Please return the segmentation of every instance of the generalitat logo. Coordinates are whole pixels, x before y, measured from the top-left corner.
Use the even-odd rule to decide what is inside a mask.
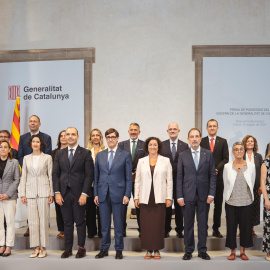
[[[8,86],[8,100],[16,100],[17,96],[21,95],[20,94],[20,86],[18,85],[14,85],[12,86]]]

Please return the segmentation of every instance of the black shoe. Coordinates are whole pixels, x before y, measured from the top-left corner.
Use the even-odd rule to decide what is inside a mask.
[[[141,233],[139,233],[139,238],[141,238]]]
[[[199,254],[198,252],[198,257],[203,259],[206,260],[210,260],[211,259],[209,255],[208,256],[207,252],[200,252]]]
[[[182,231],[181,233],[177,233],[177,237],[180,238],[184,238],[184,235]]]
[[[192,257],[192,253],[185,253],[183,257],[181,258],[184,260],[190,260]]]
[[[108,251],[102,250],[101,248],[100,252],[94,257],[98,259],[98,258],[102,258],[106,256],[108,256]]]
[[[7,257],[11,255],[11,252],[7,253],[3,253],[2,257],[3,255],[3,257]]]
[[[165,238],[166,238],[170,237],[169,232],[165,232],[164,237]]]
[[[102,238],[102,235],[100,231],[98,231],[98,234],[97,234],[99,238]]]
[[[61,258],[70,258],[68,257],[72,256],[72,250],[71,249],[67,249],[62,253]]]
[[[115,259],[123,259],[123,256],[122,251],[116,251]]]
[[[82,258],[86,256],[86,249],[84,248],[79,248],[77,253],[75,257],[76,258]]]
[[[123,232],[123,237],[126,237],[126,231]]]
[[[93,239],[95,235],[93,234],[88,234],[88,238],[91,239]]]
[[[223,238],[223,236],[220,232],[219,230],[213,230],[212,236],[215,237],[219,238]]]

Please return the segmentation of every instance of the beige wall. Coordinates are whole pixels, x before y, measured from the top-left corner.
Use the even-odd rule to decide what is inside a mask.
[[[120,133],[120,139],[127,139],[127,128],[129,123],[135,121],[141,124],[142,133],[141,139],[151,135],[156,135],[165,140],[167,124],[172,121],[179,122],[181,130],[181,139],[186,140],[188,130],[194,126],[194,64],[192,60],[192,45],[221,45],[270,44],[270,1],[262,0],[132,0],[0,0],[0,50],[16,50],[62,48],[95,47],[96,51],[96,62],[93,66],[93,108],[92,119],[93,127],[97,127],[104,131],[111,126],[118,129]]]

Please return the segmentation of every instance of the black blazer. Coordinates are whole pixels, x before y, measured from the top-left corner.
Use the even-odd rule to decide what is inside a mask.
[[[83,148],[78,145],[74,156],[72,160],[71,166],[70,167],[68,156],[68,146],[67,148],[56,151],[53,167],[53,173],[52,178],[53,182],[54,192],[60,192],[62,196],[66,193],[68,182],[70,183],[70,187],[74,195],[79,199],[81,193],[85,193],[90,197],[92,196],[91,191],[92,183],[94,179],[94,169],[93,160],[91,156],[91,152],[87,149]]]
[[[16,149],[12,148],[11,147],[12,157],[13,158],[18,160],[18,151]]]
[[[161,155],[169,158],[173,169],[173,180],[176,181],[177,173],[177,167],[179,154],[184,151],[188,149],[188,144],[178,139],[177,142],[177,151],[175,156],[175,160],[173,160],[172,154],[171,152],[170,141],[169,139],[162,142],[162,150]]]
[[[218,170],[217,181],[223,181],[223,169],[225,164],[228,163],[229,159],[229,153],[227,140],[218,136],[216,136],[216,139],[213,154],[215,164],[215,168]],[[202,147],[206,149],[210,150],[210,148],[209,137],[207,136],[203,138],[202,139],[200,145]]]
[[[135,153],[134,155],[134,159],[132,161],[132,171],[133,173],[136,172],[137,165],[140,158],[147,156],[147,155],[144,150],[144,142],[142,140],[138,140],[136,147]],[[118,147],[119,147],[124,150],[130,153],[131,155],[130,144],[130,140],[126,140],[118,143]]]

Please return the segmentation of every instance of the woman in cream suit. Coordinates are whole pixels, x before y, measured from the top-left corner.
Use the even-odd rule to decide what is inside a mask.
[[[6,257],[11,255],[11,249],[14,245],[15,235],[15,217],[17,198],[17,186],[18,188],[20,174],[19,169],[19,164],[17,160],[12,158],[11,147],[8,141],[0,141],[0,256]],[[7,228],[5,236],[4,219],[6,219]]]
[[[224,183],[224,191],[226,215],[227,233],[225,246],[231,249],[231,253],[227,260],[235,260],[236,254],[236,246],[237,248],[236,239],[237,227],[239,223],[240,237],[240,256],[242,260],[249,260],[245,253],[245,248],[253,246],[252,231],[252,210],[254,198],[253,190],[255,181],[255,167],[254,163],[247,162],[243,159],[245,152],[244,146],[240,141],[233,144],[233,153],[235,160],[231,163],[225,164],[223,175]]]
[[[93,197],[87,199],[86,210],[86,222],[88,234],[88,238],[94,238],[95,234],[101,237],[101,227],[100,223],[99,212],[98,213],[98,228],[97,230],[96,217],[97,207],[94,202],[94,198]],[[90,136],[88,142],[88,147],[87,147],[91,152],[94,164],[95,164],[95,160],[97,153],[98,153],[104,150],[105,148],[103,141],[103,136],[100,130],[98,129],[94,129],[90,132]]]
[[[165,225],[166,207],[170,207],[172,204],[173,183],[172,178],[172,167],[169,158],[160,155],[162,143],[157,137],[150,137],[145,142],[145,152],[149,154],[149,156],[139,159],[136,172],[134,202],[136,207],[140,207],[141,237],[141,245],[142,249],[146,249],[147,251],[145,259],[151,259],[153,250],[154,252],[154,259],[159,259],[161,258],[159,250],[164,248],[164,235]]]
[[[52,157],[41,152],[41,149],[44,149],[46,145],[42,137],[38,134],[33,136],[29,139],[28,146],[33,149],[33,153],[24,157],[20,187],[19,189],[22,203],[27,205],[28,220],[30,233],[30,246],[35,248],[33,252],[30,256],[31,259],[37,257],[42,258],[46,257],[46,246],[48,245],[49,237],[48,231],[49,229],[49,213],[50,209],[49,204],[53,203],[53,199],[52,170]]]

